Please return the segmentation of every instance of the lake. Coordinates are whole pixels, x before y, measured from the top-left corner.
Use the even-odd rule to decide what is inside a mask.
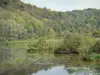
[[[26,50],[19,50],[21,49],[15,50],[17,51],[15,54],[15,51],[9,49],[8,49],[4,51],[1,51],[0,58],[0,75],[100,75],[100,61],[90,62],[85,62],[79,59],[82,58],[78,55],[58,55],[42,53],[28,54],[24,52]]]

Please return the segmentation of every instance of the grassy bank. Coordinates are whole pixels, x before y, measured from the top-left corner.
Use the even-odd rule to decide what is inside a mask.
[[[15,48],[15,49],[18,48],[23,48],[28,49],[29,47],[30,46],[31,46],[37,43],[37,41],[38,43],[41,38],[35,39],[36,38],[31,38],[33,39],[24,40],[10,41],[8,43],[8,47]],[[46,39],[47,44],[48,43],[52,43],[57,44],[58,43],[62,43],[62,40],[64,39],[60,38],[48,38],[50,39]]]

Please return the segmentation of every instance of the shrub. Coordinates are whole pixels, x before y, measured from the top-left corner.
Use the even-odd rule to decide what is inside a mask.
[[[46,41],[46,38],[42,37],[40,38],[39,39],[36,43],[34,43],[31,45],[29,45],[28,53],[43,52],[49,52],[49,53],[54,51],[56,47],[56,46],[55,42],[51,41],[47,42],[49,41]]]
[[[100,54],[96,54],[94,53],[92,54],[86,54],[82,56],[82,60],[87,61],[89,61],[100,60]]]
[[[84,37],[78,34],[74,34],[72,35],[66,36],[63,42],[63,48],[64,48],[68,50],[72,50],[77,51],[78,49],[79,48],[83,45],[85,44]]]
[[[98,41],[91,47],[92,51],[93,52],[100,53],[100,40],[96,40]]]

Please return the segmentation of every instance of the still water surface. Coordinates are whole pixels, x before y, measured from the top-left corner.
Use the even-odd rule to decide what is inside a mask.
[[[17,56],[10,59],[4,60],[3,59],[1,60],[5,62],[1,62],[0,60],[0,75],[100,75],[100,61],[92,62],[85,62],[80,60],[80,56],[74,55],[61,55],[45,54],[33,54],[27,55],[25,58],[22,53],[22,56],[17,55],[20,53],[20,52],[16,55]]]

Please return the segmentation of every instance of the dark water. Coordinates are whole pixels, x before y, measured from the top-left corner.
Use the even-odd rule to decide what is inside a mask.
[[[13,54],[15,53],[11,51],[12,52],[5,50],[8,51],[4,53],[6,53],[6,57],[4,57],[3,58],[2,53],[1,54],[2,57],[0,57],[1,58],[0,65],[0,75],[100,75],[100,61],[90,62],[84,62],[80,60],[80,56],[74,55],[61,55],[45,54],[29,54],[31,55],[23,53],[23,49],[21,52],[21,50],[17,50],[17,53]],[[3,60],[4,59],[6,60]]]

